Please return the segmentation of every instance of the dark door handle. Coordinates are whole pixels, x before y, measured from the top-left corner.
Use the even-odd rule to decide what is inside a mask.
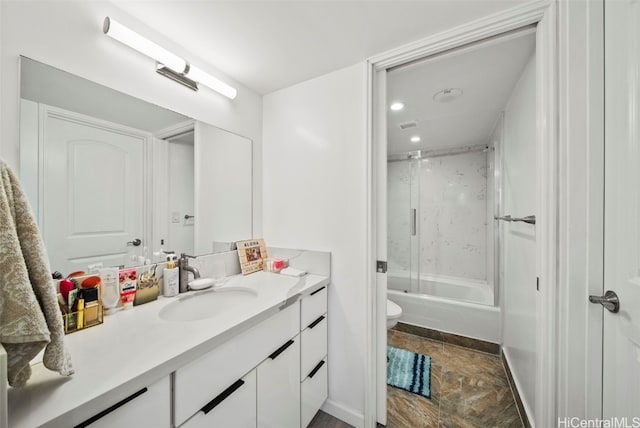
[[[127,246],[140,246],[142,242],[141,239],[137,238],[132,241],[127,242]]]
[[[315,291],[310,294],[310,296],[312,296],[320,292],[326,288],[324,285],[323,287],[322,287]]]
[[[310,324],[308,327],[310,329],[312,329],[321,322],[325,319],[325,316],[323,315],[321,316]]]
[[[144,388],[129,396],[110,407],[81,423],[75,426],[74,428],[84,428],[90,425],[121,407],[148,391],[148,388]]]
[[[294,339],[291,339],[275,351],[270,355],[269,356],[270,359],[274,360],[289,347],[294,343]]]
[[[217,396],[204,406],[201,410],[206,415],[217,406],[230,396],[237,390],[246,382],[241,379],[234,383]]]
[[[325,363],[325,360],[320,361],[309,374],[308,376],[309,378],[313,378],[315,375]]]

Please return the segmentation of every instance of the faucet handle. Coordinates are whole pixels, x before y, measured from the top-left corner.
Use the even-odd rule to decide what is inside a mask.
[[[192,258],[194,259],[198,257],[196,256],[189,255],[185,253],[181,253],[181,258],[184,259],[188,258]]]

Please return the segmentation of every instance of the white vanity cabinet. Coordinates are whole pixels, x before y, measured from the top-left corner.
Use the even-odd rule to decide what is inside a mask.
[[[265,360],[284,344],[299,334],[299,324],[300,310],[299,305],[295,302],[246,331],[230,339],[198,359],[180,368],[174,372],[174,423],[176,427],[180,426],[200,412],[213,400]],[[255,402],[256,391],[254,387],[253,394]]]
[[[328,254],[321,257],[327,267],[319,274],[309,273],[306,277],[294,278],[261,271],[248,277],[238,276],[229,277],[225,288],[242,287],[253,291],[256,298],[220,313],[214,312],[214,317],[188,322],[169,321],[163,318],[164,309],[182,300],[160,299],[136,309],[111,315],[108,325],[65,338],[79,370],[69,381],[58,382],[58,375],[39,364],[33,367],[33,381],[24,388],[10,388],[8,396],[8,427],[144,427],[189,428],[210,427],[233,428],[293,428],[306,427],[327,398],[327,314]],[[108,381],[96,381],[96,374],[108,373]],[[128,366],[122,370],[123,360]]]
[[[327,359],[327,288],[323,287],[301,298],[301,316],[300,321],[301,335],[300,393],[301,401],[300,423],[302,427],[307,427],[328,396]]]
[[[198,359],[175,371],[173,380],[174,394],[174,423],[176,427],[187,428],[213,427],[250,428],[258,427],[291,428],[306,427],[327,398],[327,287],[321,288],[305,296],[248,330],[232,338]]]
[[[170,410],[171,406],[171,396],[170,377],[166,376],[157,382],[130,395],[83,422],[75,426],[75,428],[89,427],[94,428],[105,428],[120,427],[120,428],[149,426],[170,428],[171,424]]]
[[[299,382],[300,358],[300,335],[290,339],[275,351],[257,367],[258,386],[257,391],[257,405],[258,427],[300,428],[300,386]]]
[[[235,382],[226,389],[205,406],[182,426],[184,428],[209,428],[214,427],[237,428],[256,428],[256,370],[254,369],[242,378]]]

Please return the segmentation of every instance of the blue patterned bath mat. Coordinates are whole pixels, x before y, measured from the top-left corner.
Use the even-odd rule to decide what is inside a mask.
[[[387,364],[387,384],[425,397],[430,399],[430,387],[431,361],[430,357],[390,346],[387,346],[388,363]]]

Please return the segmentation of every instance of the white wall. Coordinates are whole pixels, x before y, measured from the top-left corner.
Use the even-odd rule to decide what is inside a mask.
[[[269,246],[305,248],[331,252],[332,278],[329,295],[329,400],[324,409],[355,426],[363,426],[366,313],[366,275],[366,142],[366,69],[364,64],[358,64],[270,94],[264,97],[264,218],[264,235]]]
[[[535,226],[524,223],[511,223],[501,222],[502,234],[502,266],[504,281],[502,285],[503,299],[503,349],[529,417],[532,421],[535,401],[537,369],[536,364],[536,331],[537,324],[536,309],[536,243]],[[503,163],[503,212],[519,218],[536,213],[536,77],[534,56],[526,66],[521,77],[512,94],[505,111],[504,120]]]
[[[199,120],[248,137],[254,141],[254,230],[256,235],[261,235],[261,183],[262,97],[221,74],[181,46],[177,45],[141,22],[127,15],[111,3],[103,1],[0,1],[0,77],[0,108],[2,112],[0,123],[0,155],[17,171],[19,163],[19,55],[23,55]],[[155,73],[155,62],[104,35],[102,31],[104,16],[110,16],[174,52],[191,60],[199,66],[238,88],[238,98],[230,100],[205,88],[196,93]]]

